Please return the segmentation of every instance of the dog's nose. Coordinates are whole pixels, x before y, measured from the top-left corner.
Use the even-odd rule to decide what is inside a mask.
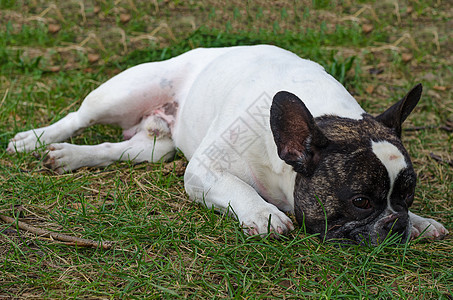
[[[392,231],[392,234],[402,234],[406,232],[408,222],[408,218],[407,214],[398,214],[398,213],[390,216],[387,221],[384,225],[384,229],[388,232]]]
[[[400,202],[392,202],[392,209],[398,214],[403,213],[408,211],[408,207],[406,202],[402,201],[398,201]]]

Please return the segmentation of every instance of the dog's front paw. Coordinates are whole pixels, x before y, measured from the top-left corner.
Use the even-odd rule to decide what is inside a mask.
[[[420,235],[425,238],[442,239],[449,233],[447,229],[441,224],[433,219],[421,217],[412,213],[409,213],[410,218],[412,223],[411,235],[411,239],[414,239],[420,236]]]
[[[284,213],[274,206],[270,204],[259,208],[255,208],[253,212],[249,212],[246,216],[240,219],[244,232],[249,235],[258,235],[263,236],[269,233],[273,233],[284,234],[290,231],[294,230],[294,226],[290,218]]]
[[[83,159],[76,150],[72,148],[78,147],[67,143],[59,143],[57,144],[52,144],[48,146],[43,162],[44,166],[55,171],[56,173],[61,174],[74,170],[80,167],[79,164],[82,159]]]

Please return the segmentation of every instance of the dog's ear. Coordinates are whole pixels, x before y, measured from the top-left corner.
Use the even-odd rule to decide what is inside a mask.
[[[328,140],[316,124],[313,117],[302,101],[292,93],[281,91],[274,96],[270,112],[270,125],[278,151],[279,157],[294,168],[295,171],[302,174],[307,177],[311,175],[319,162],[322,148],[327,146]]]
[[[401,125],[406,119],[415,107],[420,99],[422,92],[422,84],[419,83],[415,86],[408,92],[406,96],[392,106],[383,113],[376,117],[377,120],[382,123],[386,126],[394,130],[398,137],[401,137]]]

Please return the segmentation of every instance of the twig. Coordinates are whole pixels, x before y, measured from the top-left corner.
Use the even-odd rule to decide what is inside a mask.
[[[433,42],[436,46],[436,50],[435,53],[436,53],[440,52],[440,48],[439,37],[438,32],[435,30],[432,31],[432,32],[434,36]]]
[[[408,33],[404,33],[400,38],[393,43],[391,44],[386,44],[382,46],[368,48],[372,52],[379,52],[385,50],[393,50],[399,52],[400,50],[399,44],[400,44],[406,39],[408,39],[414,49],[419,50],[419,49],[415,41],[412,36]]]
[[[159,5],[157,0],[152,0],[153,3],[155,7],[155,12],[158,13],[159,13]]]
[[[126,38],[126,34],[124,30],[120,28],[115,28],[111,31],[117,31],[121,36],[120,42],[123,46],[123,54],[126,54],[128,50],[127,45]]]
[[[344,21],[347,20],[356,21],[356,22],[360,21],[359,17],[364,11],[369,10],[371,13],[376,22],[379,22],[379,18],[377,16],[374,9],[369,5],[365,5],[357,11],[354,15],[345,17],[340,20]]]
[[[82,16],[82,20],[83,20],[81,24],[82,25],[86,23],[87,19],[86,20],[85,7],[83,1],[79,1],[80,11],[80,12]]]
[[[2,107],[4,102],[5,102],[6,99],[9,91],[9,88],[7,88],[0,104],[0,107]]]
[[[401,17],[399,11],[399,6],[398,1],[395,0],[393,4],[394,4],[394,7],[395,13],[397,17],[397,23],[400,24],[401,24]]]
[[[101,242],[80,238],[59,233],[52,232],[39,228],[33,226],[10,217],[2,215],[0,215],[0,219],[9,224],[17,224],[17,227],[22,230],[33,233],[40,236],[51,238],[55,240],[66,242],[70,245],[75,245],[79,247],[86,247],[101,248],[105,250],[109,249],[113,246],[113,242],[109,241],[105,241]]]
[[[25,19],[28,20],[34,20],[32,19],[44,20],[45,23],[44,15],[45,16],[50,10],[54,10],[56,13],[59,19],[63,22],[65,22],[65,20],[61,12],[55,4],[51,4],[50,6],[45,9],[37,16],[33,16],[29,18]]]
[[[160,30],[164,28],[168,31],[167,32],[172,40],[175,41],[177,40],[173,33],[173,32],[170,27],[169,27],[167,23],[163,22],[162,21],[149,35],[153,37],[154,37],[156,33],[160,31]]]
[[[438,155],[435,154],[431,152],[430,155],[431,158],[438,162],[445,163],[451,166],[453,166],[453,160],[449,160],[443,159]]]
[[[95,33],[89,33],[88,37],[85,38],[78,46],[83,48],[84,47],[86,43],[92,39],[97,43],[99,47],[103,52],[107,52],[103,44],[100,39],[99,39]]]
[[[419,50],[415,41],[411,35],[412,34],[406,33],[404,33],[398,40],[393,43],[394,46],[398,46],[403,40],[408,39],[409,41],[412,45],[414,49]]]

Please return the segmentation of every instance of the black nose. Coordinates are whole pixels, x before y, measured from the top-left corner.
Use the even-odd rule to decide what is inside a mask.
[[[404,234],[407,228],[408,220],[408,215],[406,214],[395,214],[386,224],[385,222],[384,229],[388,232],[392,231],[390,232],[393,234]]]
[[[401,202],[393,203],[392,204],[392,208],[398,213],[403,213],[408,211],[408,207],[406,202],[405,202],[399,201]]]

